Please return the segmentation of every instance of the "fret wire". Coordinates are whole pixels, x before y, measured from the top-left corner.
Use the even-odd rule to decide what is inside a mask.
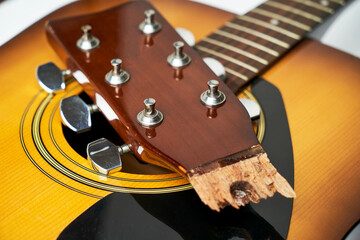
[[[335,13],[334,12],[334,10],[328,7],[322,5],[318,3],[310,1],[311,0],[292,0],[292,1],[300,3],[317,9],[328,13],[331,14]]]
[[[225,71],[230,74],[242,79],[245,81],[248,81],[249,79],[248,77],[233,70],[229,68],[225,67]]]
[[[301,38],[301,36],[297,34],[287,30],[278,26],[273,25],[269,23],[252,17],[245,15],[243,16],[237,16],[238,19],[246,21],[252,23],[271,29],[296,40],[300,40]]]
[[[240,25],[229,22],[228,22],[224,25],[227,26],[253,35],[264,39],[275,44],[285,48],[289,48],[291,46],[287,43],[277,39],[270,36],[254,30]]]
[[[296,21],[280,15],[274,13],[263,9],[257,8],[250,11],[264,16],[265,16],[279,20],[294,26],[298,28],[302,29],[306,31],[311,31],[311,27],[310,27],[306,25]]]
[[[345,1],[341,0],[329,0],[329,1],[342,5],[346,4],[345,3]]]
[[[245,38],[243,38],[234,34],[232,34],[222,30],[217,30],[213,33],[220,35],[234,40],[248,45],[263,51],[267,53],[276,57],[277,57],[280,55],[277,51],[273,50],[255,42],[249,40]]]
[[[272,7],[280,9],[286,11],[290,12],[303,17],[314,21],[320,23],[322,22],[322,19],[319,17],[309,13],[295,8],[278,2],[275,2],[271,0],[264,2],[264,4]]]
[[[255,73],[258,73],[259,71],[258,69],[247,64],[241,61],[234,58],[228,56],[224,54],[220,53],[208,48],[197,45],[197,46],[194,47],[199,50],[213,55],[228,61],[233,63],[244,68],[249,70]]]
[[[219,41],[214,39],[209,38],[205,38],[201,41],[205,41],[207,42],[218,46],[232,51],[247,57],[265,65],[268,65],[269,63],[268,61],[253,54],[225,43]]]

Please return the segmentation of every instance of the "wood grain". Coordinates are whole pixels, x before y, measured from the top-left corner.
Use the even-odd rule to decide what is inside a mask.
[[[360,131],[360,103],[358,95],[360,90],[360,60],[314,41],[307,40],[299,46],[263,76],[278,87],[282,94],[288,116],[293,145],[295,166],[295,190],[298,196],[294,201],[294,206],[289,235],[289,239],[341,239],[360,216],[360,208],[359,204],[360,196],[360,180],[358,159],[360,139],[358,135]]]
[[[152,35],[154,45],[148,46],[144,44],[145,36],[137,27],[144,19],[144,11],[153,8],[150,4],[143,2],[132,2],[100,13],[50,21],[46,27],[50,43],[68,65],[72,73],[80,72],[84,74],[90,83],[86,82],[83,87],[94,103],[100,102],[99,96],[107,102],[116,114],[117,119],[107,119],[136,156],[147,162],[149,154],[153,156],[150,161],[158,160],[162,166],[171,166],[179,172],[185,175],[187,171],[220,158],[249,149],[258,144],[249,116],[242,104],[226,85],[209,69],[199,55],[191,48],[185,44],[183,51],[193,59],[189,65],[181,69],[183,75],[182,79],[174,79],[174,70],[165,59],[174,51],[173,43],[182,39],[160,14],[155,14],[155,19],[163,25],[160,32]],[[149,138],[146,133],[146,129],[137,122],[137,114],[144,109],[143,101],[147,98],[156,98],[156,107],[164,116],[164,122],[153,128],[157,136]],[[211,119],[207,115],[208,108],[200,102],[200,95],[208,89],[207,82],[216,78],[220,83],[219,88],[226,96],[226,102],[217,108],[217,117]],[[104,81],[105,76],[112,68],[110,61],[114,58],[121,58],[123,62],[122,66],[131,76],[129,82],[119,86],[112,86]],[[88,52],[83,51],[77,48],[75,43],[81,34],[80,27],[87,24],[92,25],[92,34],[101,40],[100,46]],[[101,110],[105,110],[105,106],[97,104]]]
[[[0,81],[2,85],[0,103],[2,138],[0,142],[1,154],[0,167],[1,179],[0,189],[1,193],[0,198],[1,203],[0,210],[0,239],[55,239],[65,227],[99,199],[80,194],[62,186],[52,180],[39,171],[31,162],[23,149],[19,136],[21,118],[28,104],[41,89],[36,80],[35,71],[38,65],[51,61],[64,70],[65,65],[49,45],[45,33],[45,24],[47,20],[61,17],[70,16],[103,10],[126,1],[89,1],[76,2],[55,12],[36,23],[18,36],[4,45],[0,49],[0,60],[1,68]],[[195,32],[197,28],[199,32],[197,39],[204,36],[220,26],[225,21],[230,19],[233,15],[211,8],[207,8],[211,16],[217,16],[206,21],[205,15],[197,14],[205,9],[203,5],[179,1],[154,1],[158,9],[163,12],[170,11],[165,16],[170,19],[175,26],[185,27]],[[59,143],[71,158],[79,159],[78,154],[72,150],[64,138]],[[68,183],[85,191],[84,186],[73,181]],[[111,192],[108,191],[97,191],[98,196],[105,196]],[[54,129],[58,135],[63,135],[61,127]],[[56,176],[62,181],[66,181],[66,177],[60,174]],[[33,153],[37,151],[34,146],[28,146]],[[205,29],[201,26],[205,23],[210,29]],[[45,97],[46,93],[41,93],[40,99]],[[31,139],[32,135],[26,135],[26,139]],[[183,10],[178,12],[180,3]],[[47,171],[55,171],[50,166]],[[188,14],[194,16],[190,21]],[[35,158],[41,159],[40,153]],[[31,124],[25,127],[30,128]]]

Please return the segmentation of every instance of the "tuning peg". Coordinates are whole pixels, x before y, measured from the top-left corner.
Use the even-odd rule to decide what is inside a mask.
[[[243,105],[247,111],[249,115],[252,120],[258,119],[260,117],[261,111],[259,104],[254,101],[250,99],[244,98],[239,98],[239,100]]]
[[[50,62],[45,64],[38,66],[36,72],[36,76],[40,85],[43,89],[49,93],[58,92],[64,90],[66,86],[66,80],[69,75],[70,77],[70,70],[60,70],[54,63]]]
[[[78,40],[76,43],[77,47],[82,50],[86,51],[91,50],[99,46],[100,44],[100,40],[91,34],[92,27],[89,25],[85,25],[81,27],[83,34]]]
[[[175,29],[176,31],[187,44],[191,47],[193,47],[195,44],[195,38],[192,32],[187,29],[183,28],[177,28]]]
[[[203,60],[207,65],[215,74],[218,77],[222,80],[224,81],[226,78],[226,72],[225,68],[222,63],[221,63],[217,60],[213,58],[209,57],[204,57]]]
[[[201,102],[205,105],[209,107],[214,107],[220,105],[224,103],[226,99],[226,95],[222,92],[218,90],[219,82],[216,80],[211,80],[207,82],[207,84],[209,89],[202,93],[200,97]]]
[[[153,9],[149,9],[144,12],[145,16],[145,20],[141,23],[140,22],[139,29],[145,34],[152,34],[157,32],[161,30],[162,26],[160,23],[154,20],[155,12]]]
[[[87,147],[87,154],[89,162],[95,170],[99,172],[107,175],[121,170],[122,166],[121,155],[122,155],[131,151],[129,147],[125,144],[121,146],[117,146],[105,138],[101,138],[88,144]]]
[[[110,84],[113,85],[120,85],[127,82],[130,78],[130,74],[121,68],[122,64],[122,60],[120,59],[112,59],[110,63],[112,64],[113,68],[112,70],[108,72],[105,76],[105,81]]]
[[[145,127],[149,127],[154,126],[160,124],[163,120],[163,114],[155,108],[156,100],[152,98],[148,98],[144,100],[145,108],[145,109],[138,113],[137,118],[138,123]]]
[[[86,104],[78,95],[74,95],[67,98],[62,99],[60,105],[60,111],[61,117],[66,126],[67,126],[73,131],[78,133],[90,130],[92,124],[91,119],[91,114],[99,111],[98,107],[94,104],[90,105]]]
[[[176,43],[175,41],[173,45],[175,49],[175,52],[168,56],[167,60],[170,65],[174,67],[182,67],[187,65],[191,62],[191,58],[185,53],[183,53],[183,51],[184,43],[181,41],[177,41]]]

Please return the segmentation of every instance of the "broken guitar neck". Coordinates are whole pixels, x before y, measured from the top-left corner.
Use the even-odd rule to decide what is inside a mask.
[[[277,191],[287,197],[295,197],[295,193],[287,182],[270,163],[265,152],[259,144],[254,132],[249,115],[232,91],[207,67],[197,52],[181,41],[180,37],[157,11],[148,2],[129,2],[121,6],[99,13],[50,21],[47,26],[48,39],[50,43],[67,64],[73,75],[127,145],[133,154],[144,161],[172,169],[187,177],[203,202],[216,211],[229,204],[237,208],[251,201],[255,202],[273,195]]]

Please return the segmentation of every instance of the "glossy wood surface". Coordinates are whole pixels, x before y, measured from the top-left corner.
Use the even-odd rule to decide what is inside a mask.
[[[21,119],[28,105],[37,94],[40,99],[46,97],[45,93],[38,93],[41,89],[36,80],[35,71],[38,65],[51,61],[64,70],[66,66],[53,50],[46,39],[45,28],[46,21],[50,19],[87,13],[103,10],[126,1],[81,1],[71,4],[43,19],[0,48],[0,62],[1,66],[0,80],[2,84],[0,103],[2,138],[0,142],[1,156],[0,165],[1,179],[0,189],[2,193],[0,197],[0,239],[55,239],[64,228],[99,199],[78,193],[55,182],[36,168],[24,151],[19,136]],[[218,16],[207,20],[200,12],[204,11],[204,6],[197,4],[181,1],[156,1],[157,10],[164,12],[174,26],[180,26],[199,33],[197,40],[222,25],[224,21],[231,19],[233,15],[211,8],[206,8],[210,16]],[[83,164],[87,164],[86,159],[82,159],[69,145],[64,138],[59,114],[57,117],[58,127],[54,129],[56,135],[62,136],[57,141],[70,158],[80,159]],[[71,180],[68,184],[87,192],[90,187]],[[60,181],[65,182],[67,178],[49,166],[45,170],[49,172],[53,172]],[[94,193],[102,198],[112,192],[93,188]],[[36,160],[42,158],[34,146],[29,145],[30,151],[34,152]],[[32,140],[31,133],[23,136],[27,139]],[[188,14],[194,15],[190,22],[187,19]],[[31,122],[24,127],[31,129]],[[34,105],[42,100],[35,99]],[[204,21],[209,29],[203,27]],[[139,175],[140,179],[147,176]],[[50,137],[46,138],[50,143]],[[46,125],[42,126],[47,129]]]
[[[354,57],[312,41],[305,41],[263,76],[278,87],[282,94],[288,116],[293,145],[295,166],[295,189],[297,196],[295,200],[289,234],[290,239],[341,239],[351,227],[359,220],[360,212],[360,177],[359,173],[360,167],[358,162],[359,156],[360,134],[360,103],[359,99],[360,83],[360,59]]]
[[[197,44],[196,47],[202,56],[215,58],[225,66],[228,77],[225,82],[233,92],[237,92],[247,83],[256,76],[260,75],[270,66],[287,52],[318,24],[322,22],[325,18],[338,9],[342,5],[336,2],[329,1],[328,5],[324,6],[314,2],[279,0],[269,0],[250,11],[243,16],[237,16],[231,21],[226,23],[220,28]]]
[[[341,239],[348,230],[360,217],[359,166],[357,162],[359,152],[359,120],[360,108],[358,99],[360,71],[359,60],[315,42],[310,41],[298,47],[264,76],[279,88],[283,96],[288,116],[293,143],[295,164],[295,190],[298,196],[295,200],[289,235],[289,239]],[[2,84],[0,103],[0,124],[4,141],[0,142],[1,150],[0,171],[2,175],[0,187],[1,192],[0,199],[0,239],[54,239],[74,219],[98,200],[75,192],[56,183],[36,169],[23,150],[19,137],[20,122],[27,105],[40,90],[34,74],[36,67],[40,64],[50,61],[65,69],[65,66],[48,44],[44,32],[45,20],[42,20],[5,45],[0,48],[0,63],[1,67],[0,80]],[[233,15],[184,1],[154,1],[158,10],[162,12],[172,25],[185,27],[194,32],[198,41],[234,17]],[[46,19],[96,11],[118,4],[120,1],[81,1],[55,13]],[[63,146],[68,154],[76,158],[76,154],[64,139],[58,143]],[[62,133],[62,128],[53,129],[59,137]],[[98,195],[105,196],[110,192],[98,190]],[[40,93],[39,97],[44,97],[45,93]],[[30,139],[32,135],[26,135],[25,138]]]
[[[126,143],[130,145],[132,152],[145,161],[153,161],[157,159],[167,166],[171,164],[178,171],[184,174],[192,169],[211,162],[217,159],[249,149],[258,144],[249,116],[242,104],[226,85],[209,69],[199,55],[191,48],[185,44],[183,51],[191,57],[191,64],[181,69],[183,78],[179,79],[174,77],[175,69],[169,65],[166,59],[174,50],[173,43],[182,39],[158,12],[154,19],[162,24],[161,32],[152,35],[153,43],[150,47],[145,42],[147,37],[137,28],[144,19],[144,11],[154,7],[146,2],[132,2],[103,12],[89,15],[50,21],[47,27],[50,41],[60,56],[67,54],[64,58],[73,73],[82,72],[91,83],[86,82],[83,87],[87,93],[107,116],[104,105],[100,104],[99,95],[111,106],[118,119],[108,119],[112,125]],[[217,107],[217,118],[207,116],[208,108],[201,103],[200,95],[208,89],[207,82],[212,79],[217,79],[220,83],[219,88],[226,96],[226,102],[222,105]],[[148,130],[137,122],[137,114],[144,109],[144,100],[149,97],[156,99],[156,107],[164,116],[163,122],[157,126],[150,128],[154,131],[153,138],[147,135]],[[118,86],[113,86],[105,82],[104,77],[112,68],[110,61],[114,58],[121,58],[123,62],[122,68],[131,74],[129,82]],[[87,24],[92,26],[92,34],[100,39],[100,47],[87,52],[78,49],[75,43],[81,34],[80,27]],[[152,154],[151,160],[147,159]]]

